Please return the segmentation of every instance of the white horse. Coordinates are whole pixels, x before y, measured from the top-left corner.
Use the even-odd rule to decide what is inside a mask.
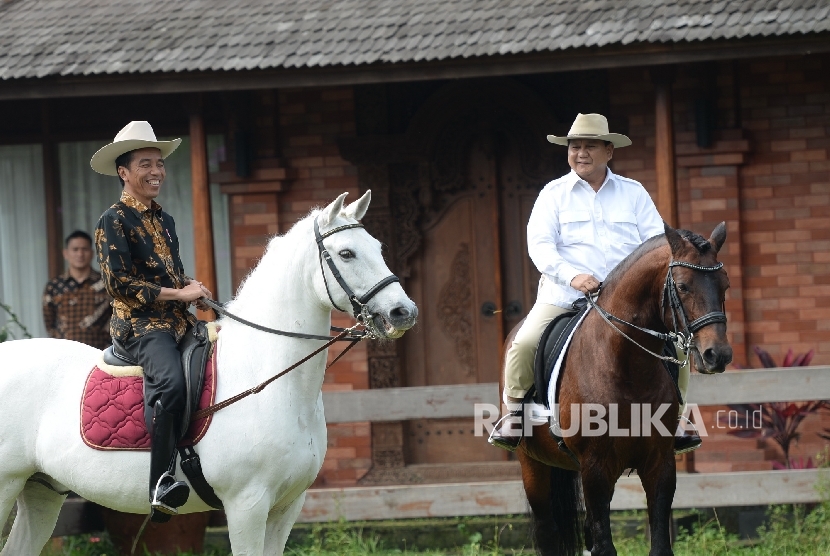
[[[52,533],[65,496],[58,493],[70,490],[93,502],[124,512],[148,514],[149,452],[96,450],[85,445],[80,434],[80,399],[87,375],[99,359],[100,351],[79,343],[48,338],[0,343],[0,519],[6,519],[16,499],[19,509],[2,556],[37,556]],[[224,504],[233,555],[281,555],[289,532],[304,505],[305,493],[317,475],[326,453],[327,435],[321,392],[326,356],[324,351],[261,391],[217,412],[205,437],[196,446],[206,478]],[[346,309],[352,305],[328,266],[323,269],[313,227],[316,219],[326,248],[346,283],[360,297],[391,274],[382,257],[380,243],[356,224],[365,214],[370,201],[370,193],[344,208],[345,193],[324,209],[315,211],[297,223],[286,235],[274,237],[257,267],[251,272],[226,310],[252,322],[277,329],[317,335],[329,335],[333,305]],[[224,317],[219,335],[217,401],[224,400],[264,381],[323,344],[320,340],[293,339],[261,332]],[[379,337],[396,338],[415,324],[417,309],[397,282],[387,283],[366,304],[369,328]],[[203,512],[212,509],[193,492],[179,513]],[[177,468],[177,479],[184,480],[183,472]]]

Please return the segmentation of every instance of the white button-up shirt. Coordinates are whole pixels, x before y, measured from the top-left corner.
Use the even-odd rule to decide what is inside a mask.
[[[567,308],[583,294],[569,285],[578,274],[590,274],[602,282],[615,266],[647,239],[664,232],[664,224],[653,202],[641,183],[615,174],[608,169],[604,183],[597,192],[573,171],[562,177],[547,184],[540,193],[534,205],[528,224],[528,248],[531,259],[542,274],[536,301]]]

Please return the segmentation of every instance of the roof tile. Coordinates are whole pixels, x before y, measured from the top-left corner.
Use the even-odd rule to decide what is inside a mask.
[[[774,36],[830,32],[830,4],[813,0],[631,0],[589,0],[576,4],[562,0],[421,0],[417,3],[388,0],[306,0],[300,3],[293,0],[181,0],[177,2],[112,0],[53,0],[49,2],[20,1],[0,4],[0,79],[71,75],[224,70],[404,62],[502,54],[515,54],[617,44],[658,42],[673,43],[753,36]]]

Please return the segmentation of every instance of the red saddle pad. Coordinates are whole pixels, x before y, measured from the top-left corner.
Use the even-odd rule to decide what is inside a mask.
[[[151,440],[145,424],[144,416],[143,377],[117,377],[109,374],[95,366],[87,378],[81,402],[81,435],[86,445],[99,450],[149,450]],[[215,397],[216,349],[206,365],[203,389],[199,400],[198,409],[202,409],[214,403]],[[212,415],[191,423],[187,434],[179,445],[193,445],[200,441],[206,433],[212,419]]]

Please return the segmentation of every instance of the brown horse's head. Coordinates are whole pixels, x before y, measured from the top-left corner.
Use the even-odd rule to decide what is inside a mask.
[[[690,355],[698,372],[706,374],[721,373],[732,360],[733,352],[726,337],[726,324],[723,319],[712,318],[711,320],[704,318],[710,315],[716,315],[723,311],[725,294],[729,286],[729,282],[726,271],[722,268],[711,270],[718,265],[717,255],[726,238],[726,224],[721,222],[714,230],[708,240],[691,232],[683,230],[676,230],[665,224],[666,238],[671,249],[673,260],[682,263],[688,263],[689,266],[674,266],[669,269],[673,279],[673,284],[687,321],[692,324],[698,319],[703,318],[701,327],[693,331],[694,337]],[[667,312],[667,324],[672,325],[672,316]]]

